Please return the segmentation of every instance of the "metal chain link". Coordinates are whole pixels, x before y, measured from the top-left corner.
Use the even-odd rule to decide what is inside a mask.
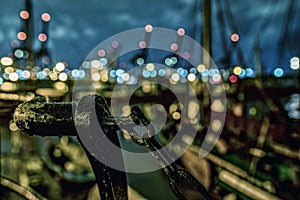
[[[158,163],[162,168],[169,179],[169,185],[171,189],[174,194],[178,199],[183,200],[187,199],[178,187],[178,183],[184,179],[194,186],[200,193],[205,199],[211,199],[210,195],[202,184],[188,171],[184,169],[177,167],[169,153],[162,146],[156,139],[155,136],[154,128],[138,106],[133,106],[131,109],[132,111],[130,116],[137,126],[141,124],[147,128],[147,131],[142,138],[132,129],[129,132],[134,142],[140,145],[145,146],[151,155],[155,158]]]
[[[174,162],[174,160],[162,145],[156,140],[154,128],[138,106],[133,106],[130,116],[126,117],[115,117],[107,115],[101,119],[101,126],[104,126],[111,131],[120,130],[120,126],[126,129],[135,143],[146,147],[150,154],[154,157],[169,179],[169,186],[176,197],[181,200],[187,199],[178,187],[178,183],[183,180],[185,180],[194,186],[205,199],[211,199],[210,195],[202,184],[188,171],[182,168],[178,168]],[[76,131],[73,124],[70,122],[73,120],[71,111],[72,105],[71,103],[46,103],[48,102],[41,103],[37,106],[34,104],[37,103],[32,101],[21,104],[15,112],[14,119],[20,129],[31,135],[36,134],[43,136],[49,135],[50,136],[54,136],[58,133],[51,131],[58,121],[57,117],[53,117],[56,121],[49,123],[42,121],[38,123],[32,120],[31,115],[21,115],[18,113],[25,113],[29,112],[28,109],[34,110],[34,114],[38,117],[46,113],[50,116],[56,116],[57,110],[62,110],[61,107],[68,108],[67,112],[61,117],[60,122],[66,125],[69,132],[66,131],[65,135],[76,135]],[[146,128],[145,134],[141,137],[133,128],[140,124]],[[35,124],[41,124],[45,125],[36,130],[35,127],[39,127]],[[104,108],[109,114],[109,110],[105,102]],[[98,162],[92,163],[92,165],[96,165],[101,167]],[[88,149],[84,150],[89,154]],[[108,196],[112,198],[112,194]]]

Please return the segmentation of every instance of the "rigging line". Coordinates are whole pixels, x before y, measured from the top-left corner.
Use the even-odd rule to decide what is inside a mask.
[[[201,26],[199,20],[199,16],[201,12],[200,7],[200,2],[199,0],[195,0],[195,3],[193,5],[193,9],[191,14],[193,21],[191,21],[191,25],[193,33],[193,37],[196,41],[198,38],[200,42],[200,36],[199,36],[201,32],[199,32],[200,28],[198,30],[197,26],[198,28],[199,24],[201,28]]]
[[[187,19],[193,19],[193,14],[196,8],[195,9],[194,3],[186,3],[182,1],[181,2],[180,4],[178,1],[177,5],[178,3],[178,8],[179,10],[175,12],[181,11],[179,12],[183,14],[181,15]],[[186,19],[181,18],[181,24],[184,24],[185,20]],[[190,23],[188,23],[187,27],[188,27]],[[189,11],[193,10],[192,11],[192,12]],[[190,22],[189,20],[188,22]]]
[[[273,0],[271,0],[268,2],[268,6],[267,9],[265,13],[267,13],[262,21],[263,22],[259,25],[257,30],[254,35],[254,44],[253,48],[256,49],[256,48],[259,49],[260,47],[260,42],[258,42],[264,39],[266,32],[263,32],[261,35],[261,30],[263,30],[263,27],[267,27],[276,12],[274,11],[277,10],[280,3],[279,0],[277,3],[274,8],[273,10],[272,7],[273,9],[272,3],[273,5]],[[249,57],[253,55],[252,53],[249,53]],[[269,12],[271,11],[271,8],[273,11],[274,12]],[[267,14],[270,13],[272,14]],[[274,60],[274,57],[273,58]]]
[[[225,19],[224,8],[223,1],[220,1],[220,4],[218,8],[217,9],[217,22],[219,23],[220,29],[219,34],[220,32],[220,37],[222,42],[222,46],[224,53],[224,61],[222,61],[222,65],[224,63],[226,66],[227,68],[230,64],[229,51],[227,40],[227,36],[225,28],[225,24],[224,17]],[[218,5],[215,1],[215,5],[217,6]]]
[[[236,21],[235,21],[233,16],[231,7],[229,6],[229,2],[230,1],[226,0],[225,4],[226,8],[229,11],[227,12],[226,12],[230,22],[232,22],[231,25],[232,29],[236,31],[237,32],[238,32],[237,25]],[[239,45],[236,45],[236,48],[238,52],[238,57],[241,61],[243,66],[246,66],[245,60],[241,49]],[[234,47],[231,45],[230,49],[231,49]]]
[[[241,19],[238,17],[233,17],[233,12],[231,4],[232,5],[239,5],[237,9],[236,10],[241,13],[243,12],[243,9],[239,8],[241,7],[240,4],[241,6],[241,1],[237,0],[236,1],[235,3],[229,3],[229,0],[227,0],[227,6],[229,10],[231,17],[234,21],[233,22],[235,26],[235,28],[236,30],[238,26],[239,27],[239,31],[242,32],[247,32],[249,30],[249,26],[247,25],[243,25],[246,23],[241,23]],[[245,15],[245,14],[246,13],[242,14]],[[230,0],[232,1],[234,0]],[[238,14],[237,16],[239,16]]]
[[[197,6],[198,8],[196,12],[198,12],[195,14],[199,14],[197,16],[197,26],[195,26],[196,30],[197,32],[198,30],[197,38],[198,36],[198,41],[199,43],[203,42],[201,41],[203,37],[203,30],[202,32],[204,25],[203,21],[203,17],[204,13],[203,12],[204,6],[201,0],[198,0]]]
[[[284,18],[282,26],[284,26],[284,29],[282,29],[281,34],[280,34],[282,38],[280,38],[279,43],[279,54],[277,62],[278,65],[282,59],[283,55],[282,54],[285,49],[283,48],[285,43],[287,42],[287,37],[289,29],[290,22],[292,21],[292,18],[294,14],[294,5],[295,1],[287,1],[287,8],[285,18]]]

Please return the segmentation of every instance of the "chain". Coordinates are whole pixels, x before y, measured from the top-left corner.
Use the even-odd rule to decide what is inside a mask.
[[[169,185],[171,189],[174,194],[179,200],[183,200],[187,199],[178,187],[178,183],[183,180],[187,181],[195,187],[205,199],[211,199],[210,195],[202,184],[188,171],[184,169],[177,167],[173,161],[173,160],[169,153],[162,146],[156,139],[154,135],[155,134],[154,127],[151,125],[149,120],[145,116],[139,107],[133,106],[131,109],[132,111],[130,115],[131,118],[136,125],[140,125],[141,124],[147,128],[147,132],[141,137],[131,128],[127,130],[135,143],[145,146],[149,152],[156,160],[163,170],[169,179]],[[127,124],[132,124],[131,122]]]
[[[157,162],[162,168],[164,172],[169,178],[169,184],[170,188],[176,197],[180,200],[185,200],[187,199],[178,187],[178,183],[183,180],[185,180],[194,186],[200,193],[205,199],[211,199],[210,195],[205,188],[190,172],[185,169],[177,167],[169,153],[162,146],[156,139],[154,134],[155,134],[154,128],[138,106],[133,106],[131,109],[130,119],[129,117],[116,117],[106,118],[103,125],[111,128],[117,130],[121,127],[126,129],[135,143],[139,145],[145,146],[151,155],[155,158]],[[146,133],[141,136],[133,129],[138,125],[143,125],[146,129]]]
[[[108,135],[123,127],[126,129],[135,143],[146,147],[150,154],[154,157],[169,179],[169,185],[173,193],[179,200],[183,200],[187,199],[178,187],[178,183],[184,180],[193,185],[205,199],[211,199],[210,195],[202,184],[188,171],[182,168],[178,168],[174,162],[174,160],[162,145],[156,140],[154,128],[138,106],[133,106],[130,116],[126,117],[114,117],[110,115],[107,104],[102,100],[96,109],[102,108],[103,114],[106,113],[100,120],[101,126],[105,126],[109,131]],[[26,102],[20,105],[16,110],[14,115],[14,119],[19,128],[26,133],[31,134],[29,135],[37,134],[41,136],[55,136],[58,132],[48,131],[57,128],[58,125],[64,124],[64,129],[69,130],[64,132],[64,135],[76,135],[76,130],[72,122],[72,111],[71,113],[72,103],[58,103],[40,102],[37,106],[35,101],[31,102]],[[99,171],[96,177],[97,182],[102,183],[103,181],[102,173],[99,169],[107,170],[104,166],[92,156],[90,154],[87,149],[85,149],[92,165],[94,170]],[[78,103],[85,109],[78,109],[85,111],[87,108],[87,113],[91,113],[87,105],[90,105],[89,100],[93,100],[94,96],[88,96],[86,100],[88,102]],[[146,128],[146,133],[141,137],[133,128],[140,124]],[[111,199],[114,195],[108,193],[110,187],[103,187],[100,189],[104,189],[104,199]],[[43,117],[46,113],[52,121],[51,122],[45,121]],[[107,175],[114,175],[116,172],[109,168]],[[61,110],[67,111],[60,115],[56,114]],[[29,114],[30,111],[35,113]],[[89,131],[85,129],[81,131]],[[110,182],[109,178],[106,182]],[[100,97],[95,97],[99,100]],[[33,119],[32,115],[36,116]],[[63,126],[59,126],[60,129]]]

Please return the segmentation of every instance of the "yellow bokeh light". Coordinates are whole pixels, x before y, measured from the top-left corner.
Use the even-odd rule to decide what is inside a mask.
[[[59,71],[63,71],[65,68],[65,64],[61,62],[57,62],[59,63],[56,63],[55,68]]]
[[[211,124],[211,127],[212,131],[217,132],[219,132],[222,128],[222,122],[218,119],[214,119]]]
[[[4,71],[6,74],[9,74],[14,72],[14,68],[10,67],[6,67]]]
[[[174,112],[178,109],[178,106],[175,104],[171,104],[169,108],[169,113],[172,114]]]
[[[190,101],[188,104],[188,118],[190,119],[197,118],[197,116],[199,113],[199,105],[197,101]]]
[[[13,64],[13,62],[12,58],[8,57],[2,57],[0,61],[3,66],[9,66]]]
[[[150,93],[152,89],[151,83],[145,81],[142,86],[142,91],[145,93]]]
[[[219,99],[215,99],[215,101],[214,99],[211,105],[211,110],[215,112],[224,112],[225,110],[225,106],[223,102]]]
[[[44,74],[48,76],[51,71],[49,68],[44,68],[43,71],[43,73],[46,73]]]
[[[52,72],[50,72],[49,76],[52,81],[56,81],[58,79],[58,75],[56,73]]]
[[[146,69],[149,71],[153,71],[155,67],[154,64],[150,63],[149,62],[146,66]]]
[[[69,88],[67,84],[63,82],[59,81],[54,83],[54,88],[60,91],[65,93],[68,92]]]
[[[181,118],[181,114],[179,112],[175,112],[172,114],[172,118],[176,120],[179,120]]]
[[[17,87],[16,83],[8,82],[4,82],[0,87],[1,90],[6,91],[13,91],[17,89]]]
[[[99,62],[101,61],[96,60],[92,60],[91,63],[91,67],[97,69],[102,69],[103,67],[101,63]]]
[[[196,80],[196,75],[192,73],[190,73],[187,77],[188,81],[192,82]]]
[[[9,129],[12,131],[18,131],[19,130],[16,124],[16,123],[13,122],[9,124]]]
[[[233,73],[236,75],[240,75],[242,72],[242,68],[240,66],[236,66],[235,68],[234,66]]]
[[[102,82],[107,82],[108,80],[108,76],[106,75],[102,75],[104,76],[100,76],[102,77],[100,78]]]
[[[201,64],[199,66],[198,64],[197,70],[200,74],[201,73],[206,69],[205,65]]]

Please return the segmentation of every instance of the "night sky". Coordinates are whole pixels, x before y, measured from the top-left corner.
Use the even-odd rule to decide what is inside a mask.
[[[85,57],[95,46],[109,37],[126,30],[141,27],[151,23],[154,27],[162,27],[176,30],[181,27],[185,28],[188,35],[201,43],[203,1],[185,0],[154,0],[150,1],[142,0],[89,0],[85,1],[79,0],[66,1],[56,0],[47,1],[33,0],[34,11],[35,31],[36,38],[41,30],[41,23],[40,16],[44,11],[51,14],[49,47],[54,61],[68,61],[70,68],[78,68]],[[211,0],[212,6],[211,16],[212,20],[212,57],[219,67],[229,68],[238,65],[254,68],[255,58],[254,50],[259,50],[264,73],[272,73],[275,68],[280,67],[284,69],[286,74],[291,73],[290,60],[293,56],[300,56],[300,12],[296,12],[300,7],[300,1],[260,0],[245,1],[233,0]],[[24,7],[24,1],[16,0],[2,0],[0,10],[0,56],[5,56],[11,51],[10,42],[16,39],[16,35],[21,29],[19,13]],[[236,31],[240,37],[239,43],[233,43],[230,39],[230,35]],[[37,38],[34,47],[40,47]]]

